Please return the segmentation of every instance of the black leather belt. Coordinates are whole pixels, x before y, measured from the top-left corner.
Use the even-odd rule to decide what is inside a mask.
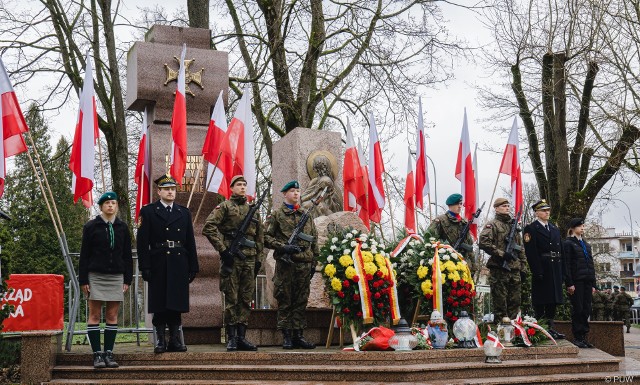
[[[183,247],[182,242],[178,241],[168,241],[164,242],[157,243],[153,246],[156,248],[170,248]]]
[[[560,252],[555,252],[551,251],[553,252],[543,253],[540,255],[544,257],[559,258],[560,256]]]

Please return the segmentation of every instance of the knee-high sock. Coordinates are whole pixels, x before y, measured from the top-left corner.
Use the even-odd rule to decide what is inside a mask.
[[[113,349],[116,337],[117,331],[117,324],[106,324],[104,335],[104,350],[107,351],[113,351]]]
[[[99,324],[88,324],[87,327],[87,334],[93,352],[97,352],[101,351],[100,333],[101,335]]]

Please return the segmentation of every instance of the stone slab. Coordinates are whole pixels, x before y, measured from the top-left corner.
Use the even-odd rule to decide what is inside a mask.
[[[597,348],[614,356],[625,356],[624,343],[624,330],[622,321],[589,321],[590,331],[588,335],[588,340]],[[556,330],[564,334],[569,341],[573,341],[574,337],[571,331],[571,321],[555,321],[555,326]]]
[[[151,27],[145,35],[145,41],[162,44],[182,46],[184,42],[190,47],[202,49],[211,49],[211,32],[209,29],[195,28],[190,27],[188,28],[176,26],[164,25],[156,24]]]
[[[22,383],[39,383],[49,381],[52,377],[52,370],[56,362],[56,356],[62,351],[62,331],[54,331],[50,332],[25,332],[21,334],[21,353],[20,370]]]

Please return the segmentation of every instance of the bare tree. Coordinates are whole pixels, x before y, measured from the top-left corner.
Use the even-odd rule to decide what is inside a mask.
[[[486,58],[496,72],[510,77],[509,94],[484,89],[483,102],[503,118],[517,110],[524,124],[530,159],[540,195],[550,200],[553,218],[563,229],[571,216],[586,216],[593,202],[606,185],[625,165],[634,170],[638,167],[634,146],[640,135],[638,124],[640,117],[638,106],[638,14],[632,12],[638,1],[630,2],[615,0],[607,5],[599,1],[587,2],[572,0],[560,4],[534,0],[523,2],[512,0],[498,0],[487,14],[486,24],[493,32],[497,46],[486,52]]]
[[[187,6],[189,21],[189,27],[209,29],[209,0],[187,0]]]

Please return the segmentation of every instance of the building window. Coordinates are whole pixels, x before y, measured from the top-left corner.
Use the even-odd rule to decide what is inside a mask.
[[[592,249],[594,253],[595,254],[608,253],[609,251],[609,243],[595,243],[592,245]]]
[[[622,244],[621,251],[625,251],[628,252],[633,251],[632,244],[629,242],[622,242]]]

